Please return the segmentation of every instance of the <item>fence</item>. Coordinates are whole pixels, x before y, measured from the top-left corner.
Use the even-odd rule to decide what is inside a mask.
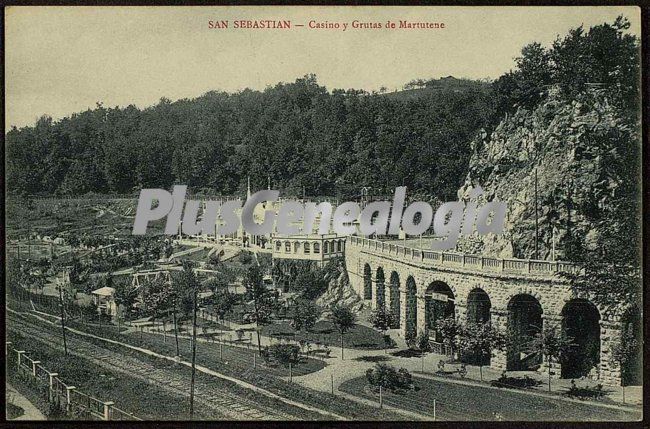
[[[227,327],[226,330],[209,333],[201,330],[197,330],[197,341],[211,342],[242,348],[252,349],[257,347],[253,331],[245,329],[236,329],[234,335]],[[307,358],[319,359],[323,360],[331,355],[331,349],[328,345],[315,342],[306,342],[302,344],[295,339],[285,338],[281,336],[269,336],[270,344],[280,343],[297,345],[300,349],[298,355]],[[219,316],[205,309],[202,308],[197,311],[197,317],[209,321],[220,323],[225,322]],[[154,333],[159,335],[164,331],[158,323],[145,329],[142,325],[140,328],[142,332]],[[180,338],[192,341],[191,332],[186,335],[179,335]],[[168,335],[165,331],[163,335],[173,336],[173,331],[170,331]],[[239,330],[241,334],[236,334]]]
[[[442,343],[431,341],[430,343],[432,350],[432,352],[437,354],[444,355],[448,357],[453,357],[453,353],[451,347],[443,343]]]
[[[36,382],[38,386],[46,390],[48,402],[54,405],[60,411],[74,418],[85,420],[142,420],[133,415],[115,407],[113,401],[103,401],[77,390],[75,386],[68,385],[58,378],[58,373],[49,371],[42,366],[40,361],[30,358],[25,351],[13,348],[11,342],[6,342],[7,368],[16,368],[17,373]]]
[[[560,272],[581,273],[581,268],[569,262],[555,261],[491,258],[474,255],[422,250],[387,242],[355,236],[350,236],[348,245],[352,245],[367,249],[371,252],[416,261],[424,265],[439,266],[445,266],[470,270],[501,272],[517,274],[547,276],[551,277]]]

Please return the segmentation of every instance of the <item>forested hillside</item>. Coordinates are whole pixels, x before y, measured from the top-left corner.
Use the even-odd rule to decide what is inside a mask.
[[[468,171],[472,150],[469,143],[478,135],[489,136],[501,119],[521,109],[533,110],[547,95],[550,87],[559,88],[558,100],[574,100],[592,83],[603,87],[603,96],[631,123],[637,122],[639,66],[638,40],[624,31],[630,26],[623,18],[589,29],[578,28],[556,41],[550,49],[534,43],[523,48],[515,68],[492,83],[450,78],[409,81],[406,91],[388,94],[351,90],[327,90],[311,75],[261,91],[246,90],[233,94],[212,91],[197,98],[171,102],[163,98],[157,105],[141,110],[134,106],[109,108],[98,103],[96,108],[55,121],[43,116],[34,126],[11,130],[6,134],[7,189],[14,194],[40,194],[131,193],[143,187],[169,187],[175,183],[187,184],[193,192],[204,190],[219,194],[243,193],[248,175],[255,189],[266,187],[268,178],[285,195],[354,196],[364,186],[370,186],[373,194],[389,194],[395,186],[408,185],[411,196],[415,192],[444,200],[454,199]]]
[[[286,195],[321,195],[355,195],[362,186],[371,186],[374,193],[381,193],[400,185],[426,190],[442,198],[452,198],[464,176],[469,159],[469,142],[478,129],[486,124],[494,112],[490,85],[465,86],[462,90],[449,88],[404,99],[354,90],[328,90],[318,84],[315,76],[306,76],[291,83],[281,83],[262,92],[247,90],[234,94],[210,92],[196,99],[173,102],[163,99],[157,105],[141,110],[135,107],[109,108],[101,106],[55,122],[44,116],[32,127],[14,129],[7,134],[8,162],[8,189],[12,192],[74,194],[93,192],[129,193],[143,187],[168,187],[175,183],[187,184],[192,189],[208,188],[216,193],[229,194],[244,190],[248,175],[256,188],[267,187],[267,178]]]

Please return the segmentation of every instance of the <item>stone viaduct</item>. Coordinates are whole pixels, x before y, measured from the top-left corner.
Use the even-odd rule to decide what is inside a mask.
[[[608,384],[620,384],[621,372],[610,357],[610,346],[620,333],[621,316],[603,317],[603,310],[591,302],[588,297],[578,295],[558,272],[577,270],[574,265],[562,262],[510,259],[499,259],[453,253],[425,251],[387,242],[352,236],[346,242],[345,259],[351,286],[373,308],[384,305],[396,316],[399,335],[404,336],[424,333],[430,337],[435,346],[439,340],[434,321],[449,317],[471,322],[489,322],[501,332],[510,332],[515,340],[503,351],[493,351],[491,355],[480,359],[494,369],[515,370],[547,370],[549,363],[540,355],[531,351],[532,338],[546,327],[553,327],[575,340],[570,357],[561,363],[550,362],[551,370],[555,377],[574,378],[585,376],[599,379]]]

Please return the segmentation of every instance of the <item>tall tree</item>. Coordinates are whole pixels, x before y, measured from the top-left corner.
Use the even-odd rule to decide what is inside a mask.
[[[384,307],[380,307],[371,312],[368,320],[372,325],[376,329],[382,332],[382,334],[386,339],[386,331],[392,327],[395,323],[395,318],[392,312]]]
[[[197,343],[196,339],[197,331],[197,317],[198,295],[199,283],[196,277],[191,263],[187,261],[183,263],[183,270],[174,276],[173,281],[177,290],[185,291],[187,295],[191,295],[191,299],[192,335],[191,333],[192,343],[191,371],[190,394],[190,419],[193,419],[194,413],[194,399],[196,368],[196,351]]]
[[[115,302],[118,307],[118,314],[121,307],[125,313],[126,312],[128,318],[139,295],[139,291],[133,286],[132,282],[119,282],[115,283],[110,273],[106,275],[105,284],[108,287],[112,287],[115,289],[114,298]],[[118,322],[122,318],[118,316]]]
[[[249,267],[244,279],[244,285],[246,289],[245,297],[252,303],[253,309],[252,317],[256,325],[258,344],[258,352],[260,356],[262,355],[261,340],[261,327],[266,324],[270,323],[272,314],[276,306],[274,296],[271,290],[267,288],[263,281],[262,273],[260,268],[254,264]]]
[[[340,334],[341,354],[341,358],[344,359],[344,334],[354,327],[357,319],[351,308],[336,303],[331,309],[330,319]]]
[[[506,335],[495,328],[488,322],[484,323],[468,323],[462,326],[460,338],[460,346],[461,352],[472,359],[479,366],[481,382],[483,379],[483,373],[482,369],[486,359],[495,350],[502,350],[506,347],[507,339]]]
[[[314,325],[320,316],[321,315],[321,311],[320,307],[310,300],[299,299],[295,301],[294,310],[294,314],[290,325],[295,329],[299,331],[303,329],[310,330]]]
[[[533,341],[532,348],[545,358],[548,368],[548,390],[551,391],[551,368],[553,361],[560,362],[562,358],[573,344],[573,339],[567,337],[562,329],[554,326],[548,326],[536,335]]]
[[[161,277],[150,280],[143,287],[146,289],[142,292],[145,310],[157,317],[168,317],[171,312],[172,315],[176,349],[176,355],[180,357],[180,352],[178,336],[178,317],[177,319],[178,294],[176,289],[172,284]]]

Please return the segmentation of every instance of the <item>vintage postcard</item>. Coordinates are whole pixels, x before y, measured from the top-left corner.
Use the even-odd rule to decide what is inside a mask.
[[[209,421],[454,421],[639,422],[643,417],[642,254],[641,9],[634,6],[546,7],[446,6],[264,6],[136,7],[14,6],[5,8],[5,350],[6,420]]]

